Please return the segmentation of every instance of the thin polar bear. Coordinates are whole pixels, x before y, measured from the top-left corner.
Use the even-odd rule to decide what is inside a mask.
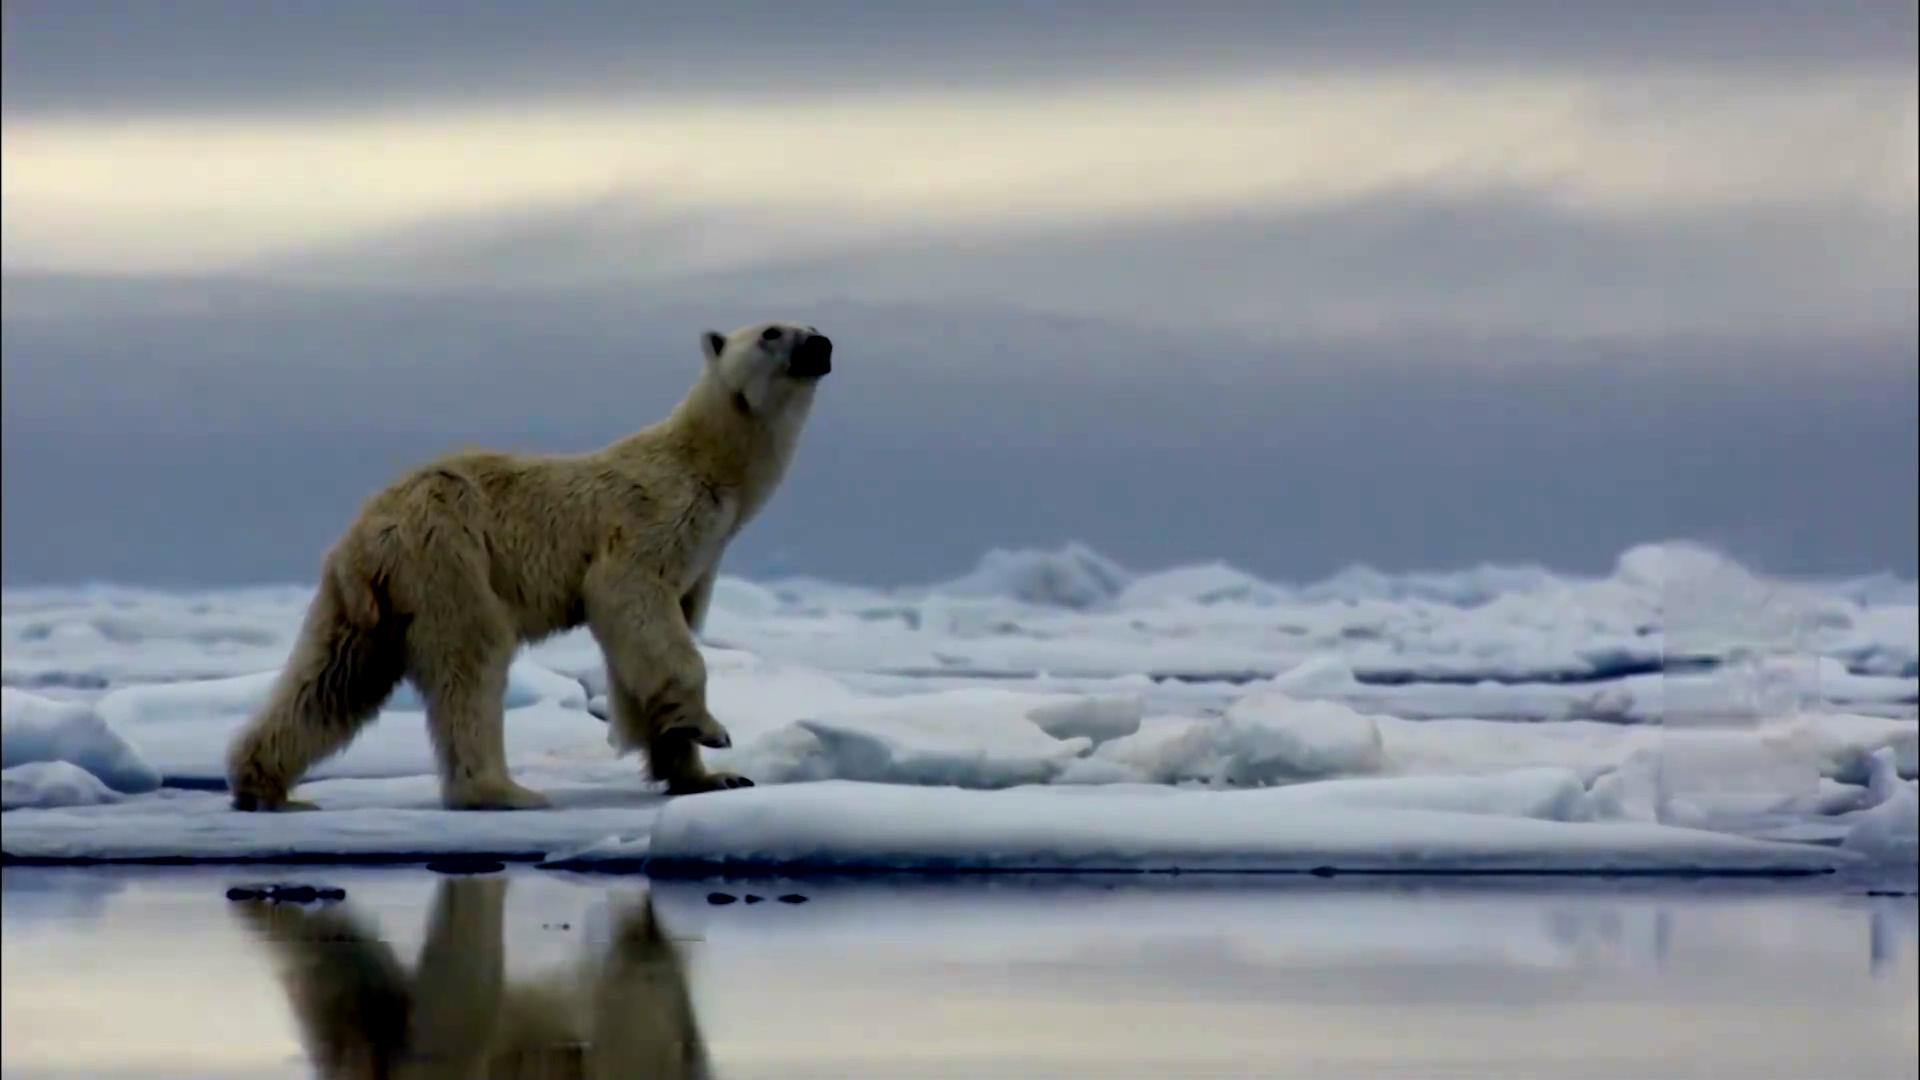
[[[725,547],[771,496],[787,469],[822,378],[831,370],[832,342],[812,327],[775,323],[701,335],[706,364],[683,399],[665,419],[596,452],[568,457],[464,451],[421,466],[371,497],[324,560],[319,586],[285,667],[266,702],[229,747],[227,769],[234,808],[253,811],[305,808],[288,795],[311,765],[345,748],[405,677],[424,698],[445,806],[457,809],[519,809],[546,806],[546,797],[513,781],[506,762],[504,697],[510,663],[519,646],[585,624],[603,652],[608,678],[611,738],[620,752],[643,751],[650,774],[675,795],[749,785],[750,779],[704,767],[699,747],[729,747],[728,731],[707,711],[705,664],[695,644]]]

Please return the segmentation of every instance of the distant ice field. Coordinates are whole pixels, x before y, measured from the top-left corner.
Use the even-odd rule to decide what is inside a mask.
[[[6,590],[0,622],[4,692],[4,854],[9,861],[422,860],[448,854],[690,874],[738,870],[1724,873],[1913,870],[1920,635],[1914,583],[1883,576],[1821,582],[1771,580],[1696,544],[1636,546],[1603,578],[1575,578],[1519,566],[1394,576],[1358,568],[1309,586],[1269,582],[1218,563],[1136,574],[1086,548],[990,553],[971,574],[927,588],[879,590],[808,580],[721,580],[705,635],[712,706],[736,744],[709,759],[755,778],[754,789],[666,801],[607,743],[599,652],[582,631],[522,651],[508,693],[507,745],[516,777],[555,796],[555,809],[510,815],[441,811],[419,698],[404,687],[348,751],[317,766],[300,794],[323,809],[302,815],[242,815],[226,810],[220,766],[227,739],[260,702],[288,650],[310,593],[303,587],[170,592],[107,585]]]

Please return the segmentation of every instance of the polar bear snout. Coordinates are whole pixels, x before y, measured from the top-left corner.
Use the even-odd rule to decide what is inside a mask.
[[[810,334],[794,347],[790,357],[788,368],[790,374],[799,378],[819,378],[831,372],[832,341],[824,335]]]

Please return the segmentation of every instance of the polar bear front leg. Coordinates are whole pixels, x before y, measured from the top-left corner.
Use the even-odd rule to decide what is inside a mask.
[[[730,736],[705,708],[703,684],[676,683],[664,686],[647,700],[629,689],[622,676],[609,663],[609,721],[616,743],[621,749],[642,748],[651,776],[666,783],[669,795],[680,795],[752,785],[752,781],[735,773],[708,770],[701,759],[700,747],[725,748],[731,745]]]
[[[700,760],[699,747],[724,748],[731,746],[730,734],[707,710],[705,696],[706,670],[687,624],[682,599],[645,574],[595,568],[589,571],[586,592],[587,622],[605,657],[608,676],[611,735],[619,750],[642,749],[653,777],[666,783],[669,794],[686,794],[752,784],[736,774],[709,772]]]

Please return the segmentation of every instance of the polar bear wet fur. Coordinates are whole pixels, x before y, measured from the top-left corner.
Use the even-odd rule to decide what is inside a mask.
[[[641,750],[653,775],[674,795],[747,785],[747,778],[706,770],[698,748],[730,746],[729,733],[707,710],[704,661],[695,644],[725,546],[770,498],[789,464],[821,379],[831,368],[832,342],[812,327],[775,323],[701,335],[705,365],[684,398],[664,420],[590,454],[552,457],[468,450],[423,465],[371,497],[324,560],[321,580],[296,642],[268,700],[228,749],[228,775],[235,809],[295,809],[288,792],[314,763],[345,748],[405,677],[421,692],[438,761],[443,804],[460,810],[544,807],[546,798],[512,780],[505,760],[504,697],[511,660],[521,644],[586,624],[605,656],[612,741],[621,752]]]

